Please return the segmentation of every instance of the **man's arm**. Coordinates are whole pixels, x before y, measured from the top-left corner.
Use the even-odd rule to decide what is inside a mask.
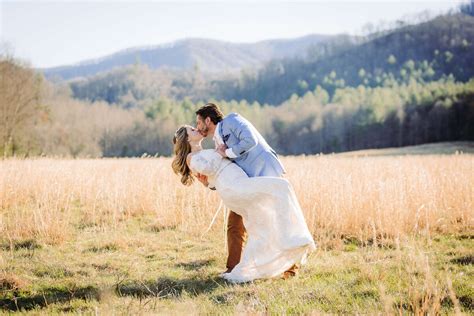
[[[258,139],[247,121],[238,115],[233,118],[229,125],[229,128],[239,140],[237,144],[230,148],[226,149],[225,150],[223,146],[218,148],[218,152],[225,157],[236,158],[242,155],[256,147],[258,143]],[[225,153],[225,155],[222,154]]]

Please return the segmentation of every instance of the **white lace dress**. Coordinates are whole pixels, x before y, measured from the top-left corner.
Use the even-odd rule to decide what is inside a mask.
[[[303,214],[291,184],[286,179],[277,177],[249,177],[238,165],[222,157],[214,150],[208,149],[193,155],[190,161],[190,167],[193,172],[207,175],[210,186],[215,186],[218,193],[227,207],[243,217],[243,221],[248,235],[247,242],[243,250],[241,261],[230,273],[224,273],[223,277],[232,282],[246,282],[261,278],[269,278],[278,276],[291,267],[294,263],[304,264],[308,253],[316,248],[315,244],[306,224]]]

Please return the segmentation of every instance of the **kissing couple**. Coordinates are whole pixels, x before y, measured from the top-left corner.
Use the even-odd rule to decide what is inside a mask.
[[[241,283],[263,278],[271,278],[281,276],[285,278],[296,275],[299,266],[305,263],[308,254],[317,248],[310,233],[295,193],[290,183],[281,176],[286,172],[275,152],[250,122],[237,113],[232,113],[224,117],[218,106],[210,102],[196,111],[196,128],[186,125],[180,127],[176,132],[173,139],[175,157],[172,163],[173,171],[180,175],[182,184],[191,185],[195,177],[208,188],[216,190],[223,202],[231,211],[228,218],[227,237],[228,252],[227,271],[220,275],[225,279],[234,283]],[[204,137],[213,136],[216,149],[203,149],[201,143]]]

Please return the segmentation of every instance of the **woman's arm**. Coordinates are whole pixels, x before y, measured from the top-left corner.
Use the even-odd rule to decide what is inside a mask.
[[[193,155],[193,153],[189,153],[186,158],[186,162],[191,171],[196,178],[206,187],[208,187],[209,184],[207,176],[195,171],[191,166],[191,159]]]

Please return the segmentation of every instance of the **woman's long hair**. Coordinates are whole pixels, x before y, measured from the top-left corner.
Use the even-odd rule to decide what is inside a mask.
[[[172,162],[172,168],[175,173],[181,175],[181,181],[184,185],[188,185],[192,184],[194,179],[192,175],[191,171],[187,164],[187,156],[191,151],[191,147],[188,141],[188,136],[186,126],[181,126],[176,132],[173,138],[174,150],[175,157]]]

